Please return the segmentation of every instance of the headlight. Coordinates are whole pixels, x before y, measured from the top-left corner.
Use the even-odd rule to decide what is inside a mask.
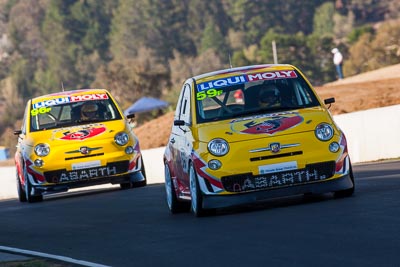
[[[47,156],[50,152],[50,147],[46,144],[41,143],[41,144],[36,145],[34,149],[36,155],[42,157]]]
[[[208,163],[208,167],[213,170],[217,170],[221,168],[222,164],[219,160],[215,159],[211,160]]]
[[[211,140],[208,144],[208,149],[211,154],[215,156],[222,156],[226,155],[229,151],[229,146],[227,142],[223,139],[218,138]]]
[[[329,145],[329,149],[332,153],[336,153],[338,150],[339,152],[340,146],[337,142],[333,142]]]
[[[322,141],[327,141],[331,139],[333,137],[334,131],[331,125],[330,125],[326,123],[322,123],[318,125],[315,130],[315,134],[318,139]]]
[[[119,132],[121,133],[116,134],[114,138],[115,143],[121,146],[123,146],[127,144],[129,140],[129,138],[128,134],[124,132]]]

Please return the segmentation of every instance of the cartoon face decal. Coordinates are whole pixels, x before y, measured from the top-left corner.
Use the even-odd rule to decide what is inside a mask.
[[[84,140],[98,135],[106,131],[106,129],[104,126],[100,126],[96,125],[97,126],[91,126],[84,128],[74,128],[62,133],[64,135],[59,139],[64,140]]]
[[[246,134],[268,134],[272,135],[278,132],[280,132],[296,126],[300,124],[304,119],[298,113],[294,113],[288,112],[289,113],[272,114],[260,116],[254,118],[250,118],[238,120],[231,121],[231,129],[235,132]]]

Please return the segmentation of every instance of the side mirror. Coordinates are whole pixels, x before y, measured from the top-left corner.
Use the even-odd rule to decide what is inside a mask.
[[[22,132],[22,130],[14,130],[14,135],[20,135]]]
[[[131,126],[133,129],[136,125],[135,120],[135,115],[136,114],[132,113],[130,114],[129,114],[126,116],[128,120],[128,122]]]
[[[129,114],[127,116],[128,119],[134,119],[135,118],[135,114],[133,113]]]
[[[185,134],[187,131],[188,130],[182,129],[184,128],[180,127],[185,125],[185,121],[183,120],[174,120],[174,126],[178,126],[180,130],[181,129]]]
[[[186,123],[182,120],[174,120],[174,126],[184,126],[185,124]]]
[[[324,102],[325,105],[329,105],[328,108],[329,109],[330,108],[332,103],[335,103],[335,98],[333,97],[331,98],[325,99]]]

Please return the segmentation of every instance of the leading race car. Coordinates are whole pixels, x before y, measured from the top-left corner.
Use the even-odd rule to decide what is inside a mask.
[[[145,186],[147,182],[145,174],[145,170],[138,140],[134,134],[131,126],[114,99],[108,91],[103,89],[85,89],[51,94],[30,99],[27,103],[21,129],[14,132],[18,137],[17,149],[15,159],[18,196],[21,202],[35,202],[43,200],[43,195],[65,191],[74,188],[107,183],[118,184],[124,189],[139,186]]]
[[[223,70],[192,77],[184,82],[177,104],[169,141],[164,154],[165,174],[165,185],[167,204],[172,213],[191,210],[198,217],[218,208],[253,202],[264,199],[299,194],[334,192],[336,196],[351,196],[354,191],[354,179],[345,136],[335,123],[326,107],[334,102],[333,98],[321,101],[310,83],[299,69],[291,65],[258,65]]]

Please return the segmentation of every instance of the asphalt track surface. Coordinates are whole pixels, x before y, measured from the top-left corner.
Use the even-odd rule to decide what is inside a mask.
[[[215,216],[198,218],[188,213],[172,215],[167,210],[163,184],[155,184],[142,188],[123,190],[115,188],[87,191],[48,197],[43,202],[31,204],[19,203],[16,199],[0,201],[0,246],[17,248],[67,257],[106,266],[171,266],[175,265],[204,266],[387,266],[399,266],[400,230],[400,160],[369,164],[355,165],[356,193],[351,198],[336,199],[330,194],[309,197],[297,196],[270,200],[255,204],[220,210]]]

